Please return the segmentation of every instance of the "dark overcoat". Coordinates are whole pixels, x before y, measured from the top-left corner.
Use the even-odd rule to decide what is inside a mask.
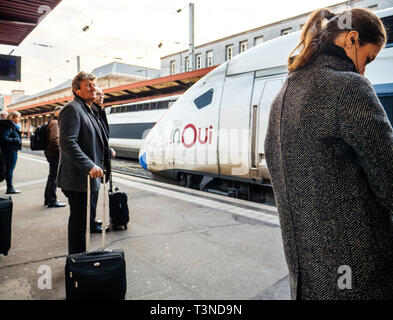
[[[107,143],[105,135],[96,116],[80,97],[76,96],[73,101],[67,104],[62,110],[59,115],[58,121],[59,127],[59,135],[60,157],[59,166],[56,185],[61,189],[70,191],[87,192],[87,176],[90,170],[96,165],[104,169],[105,152]],[[101,178],[91,179],[91,191],[98,191],[100,187]]]
[[[9,152],[16,152],[22,148],[22,141],[21,134],[19,130],[11,120],[0,120],[0,143],[2,150],[4,153]]]
[[[344,50],[335,46],[327,46],[311,59],[307,65],[289,74],[281,90],[272,104],[265,145],[266,158],[276,200],[281,226],[284,249],[290,275],[291,295],[293,299],[393,299],[393,131],[386,114],[367,78],[357,73],[353,63],[346,55]]]

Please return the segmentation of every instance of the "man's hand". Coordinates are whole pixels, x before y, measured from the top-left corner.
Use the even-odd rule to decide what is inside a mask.
[[[90,177],[93,178],[100,178],[104,176],[103,172],[101,168],[95,165],[89,172]]]

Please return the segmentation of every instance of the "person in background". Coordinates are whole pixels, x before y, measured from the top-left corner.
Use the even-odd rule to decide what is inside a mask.
[[[278,209],[286,259],[288,265],[292,299],[305,300],[393,300],[393,129],[370,81],[364,76],[367,65],[373,61],[386,43],[387,37],[383,22],[369,9],[355,8],[336,14],[327,9],[316,10],[310,17],[302,29],[299,54],[288,59],[289,74],[281,90],[272,103],[265,144],[265,155]],[[351,25],[342,25],[345,20]]]
[[[105,110],[103,105],[104,101],[104,95],[103,90],[96,86],[96,98],[92,106],[92,110],[95,114],[105,132],[107,138],[109,141],[109,127]],[[91,230],[92,233],[102,233],[102,220],[96,220],[96,210],[98,198],[98,193],[93,193],[91,201],[91,219],[92,223]],[[112,158],[114,158],[116,154],[112,148],[108,148]],[[111,168],[109,160],[106,164],[106,168]],[[108,178],[110,174],[110,170],[107,170]],[[106,232],[109,232],[109,228],[106,228]]]
[[[3,111],[0,112],[0,120],[7,120],[8,116],[8,112],[3,110]]]
[[[12,111],[8,116],[8,120],[5,120],[2,124],[2,128],[0,131],[0,141],[1,147],[5,162],[5,177],[7,185],[6,194],[18,194],[21,192],[13,187],[13,173],[16,165],[18,154],[18,150],[21,150],[22,146],[22,140],[20,130],[20,124],[21,114],[17,111]]]
[[[60,151],[59,146],[59,134],[58,117],[63,107],[59,106],[54,109],[54,118],[48,123],[47,130],[48,145],[44,152],[46,158],[49,164],[49,173],[45,190],[44,196],[45,200],[44,205],[46,205],[50,208],[55,208],[64,207],[65,204],[57,200],[56,191],[56,180],[58,168],[59,160],[59,155]]]

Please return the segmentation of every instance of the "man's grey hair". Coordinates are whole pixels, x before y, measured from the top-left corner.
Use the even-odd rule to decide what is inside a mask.
[[[55,106],[54,112],[60,111],[64,108],[61,106],[57,106],[56,108]]]
[[[3,111],[0,112],[0,119],[4,119],[3,120],[7,119],[8,115],[8,112],[3,110]]]
[[[93,81],[97,79],[96,78],[93,74],[86,73],[88,72],[81,71],[76,75],[72,81],[72,91],[75,92],[75,90],[79,90],[80,88],[80,83],[85,80],[89,80]]]

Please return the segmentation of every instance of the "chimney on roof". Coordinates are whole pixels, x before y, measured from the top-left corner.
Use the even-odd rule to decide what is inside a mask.
[[[15,103],[16,102],[22,97],[25,95],[25,91],[23,90],[12,90],[12,94],[11,103]]]

